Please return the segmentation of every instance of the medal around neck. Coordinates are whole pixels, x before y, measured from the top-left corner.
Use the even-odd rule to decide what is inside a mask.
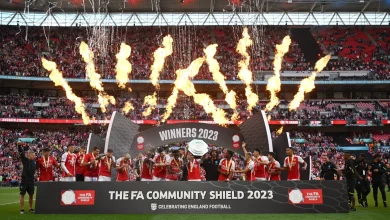
[[[188,143],[189,147],[188,150],[195,156],[202,156],[208,152],[208,147],[207,143],[206,143],[202,140],[195,139]]]

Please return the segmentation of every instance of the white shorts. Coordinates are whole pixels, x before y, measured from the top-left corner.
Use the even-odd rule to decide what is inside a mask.
[[[289,179],[286,181],[300,181],[300,179]]]
[[[201,181],[201,179],[193,179],[191,180],[187,180],[190,181]]]
[[[256,176],[256,181],[267,181],[267,179],[265,178],[257,178]]]
[[[60,181],[65,182],[75,182],[76,180],[76,178],[74,177],[64,177],[60,178]]]
[[[166,179],[165,178],[161,178],[153,176],[153,181],[166,181]]]
[[[85,177],[84,180],[86,182],[97,182],[98,181],[98,177]]]
[[[111,177],[103,176],[99,176],[98,181],[101,182],[110,182],[111,181]]]
[[[141,178],[141,181],[152,181],[154,180],[150,179]]]

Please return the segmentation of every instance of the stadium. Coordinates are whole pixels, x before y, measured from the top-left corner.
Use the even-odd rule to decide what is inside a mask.
[[[387,219],[390,213],[386,201],[390,194],[390,1],[386,0],[87,0],[7,0],[0,3],[0,219],[170,219],[240,219],[311,219],[314,213],[318,219]]]

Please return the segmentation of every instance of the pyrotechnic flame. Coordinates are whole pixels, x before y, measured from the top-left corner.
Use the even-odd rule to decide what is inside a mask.
[[[304,99],[304,94],[310,92],[315,88],[315,84],[314,84],[317,73],[321,72],[326,66],[330,59],[331,55],[327,55],[316,62],[315,69],[310,76],[302,80],[299,87],[298,91],[294,97],[294,99],[290,102],[289,106],[289,110],[296,110]]]
[[[213,44],[213,45],[209,45],[205,50],[204,48],[204,52],[206,56],[206,61],[209,67],[209,71],[212,73],[213,79],[216,83],[217,82],[225,95],[225,100],[234,111],[234,113],[232,117],[232,120],[236,120],[238,117],[238,112],[236,109],[236,94],[232,89],[229,93],[227,86],[226,87],[225,77],[220,71],[220,66],[218,62],[214,57],[217,51],[218,44]]]
[[[152,83],[155,87],[159,87],[158,81],[160,73],[163,69],[166,57],[170,56],[171,55],[173,51],[173,47],[172,46],[173,41],[172,36],[168,35],[163,38],[163,47],[158,48],[154,53],[154,62],[152,66],[151,67],[151,72],[152,70],[150,77]]]
[[[271,119],[271,115],[268,115],[267,117],[268,123]]]
[[[129,79],[129,72],[130,74],[132,70],[132,66],[131,64],[127,59],[130,57],[131,53],[131,47],[125,43],[121,43],[120,51],[119,52],[116,56],[117,60],[116,69],[117,74],[116,75],[116,79],[118,82],[118,86],[123,89],[127,86],[125,86]]]
[[[281,126],[276,132],[277,135],[280,135],[283,131],[283,126]]]
[[[273,64],[274,66],[274,75],[270,78],[268,79],[268,83],[266,88],[270,93],[271,94],[269,103],[267,103],[266,108],[267,112],[268,111],[272,110],[275,106],[277,106],[279,102],[279,98],[277,97],[277,93],[281,90],[280,71],[282,66],[283,56],[287,53],[289,49],[289,45],[291,44],[291,39],[289,36],[285,36],[281,44],[276,45],[276,51]]]
[[[238,74],[238,78],[240,78],[242,82],[244,82],[246,85],[245,93],[247,98],[248,106],[248,111],[250,112],[256,104],[258,100],[258,96],[254,93],[252,91],[251,85],[250,85],[253,81],[253,75],[251,71],[249,69],[250,57],[247,51],[247,48],[251,46],[253,42],[252,41],[248,33],[248,29],[244,28],[242,35],[242,37],[238,42],[236,51],[242,55],[246,59],[239,61],[238,65],[240,69]]]
[[[193,83],[191,82],[190,78],[195,77],[198,73],[200,68],[204,62],[206,58],[202,57],[192,61],[188,68],[184,69],[180,69],[175,72],[177,76],[174,84],[175,86],[172,94],[168,99],[168,103],[166,107],[166,111],[162,117],[162,121],[164,121],[171,115],[172,111],[176,104],[178,93],[179,91],[183,91],[187,96],[194,96],[194,102],[202,106],[208,114],[211,114],[215,122],[221,125],[224,125],[228,123],[228,119],[225,116],[225,111],[222,109],[218,109],[215,105],[211,98],[206,94],[197,94]]]
[[[70,100],[75,103],[75,109],[77,113],[81,114],[84,124],[88,124],[90,123],[90,119],[85,110],[85,107],[83,103],[81,98],[75,95],[69,85],[63,77],[62,73],[57,69],[57,66],[55,62],[49,61],[44,58],[41,59],[44,68],[50,72],[49,78],[55,83],[55,86],[60,86],[64,89],[66,93],[66,97]]]
[[[122,109],[122,110],[126,115],[130,110],[134,110],[134,106],[132,105],[131,101],[127,101]]]
[[[157,106],[157,102],[156,93],[155,91],[153,95],[149,95],[145,97],[144,102],[145,107],[147,104],[148,106],[148,108],[142,113],[144,117],[149,116],[155,108]]]
[[[94,59],[93,61],[94,56],[88,45],[84,42],[81,42],[80,47],[80,53],[82,56],[85,63],[87,64],[86,69],[87,75],[90,80],[90,86],[95,89],[99,92],[98,97],[98,101],[100,105],[102,112],[106,112],[106,107],[109,103],[114,104],[116,103],[115,98],[104,93],[104,89],[101,80],[100,81],[101,76],[95,70]]]

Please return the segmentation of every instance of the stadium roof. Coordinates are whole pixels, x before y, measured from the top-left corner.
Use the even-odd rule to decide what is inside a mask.
[[[102,10],[110,12],[223,12],[227,11],[248,12],[260,11],[267,12],[364,12],[390,12],[390,0],[6,0],[0,1],[0,9],[14,11],[25,11],[26,7],[30,11],[48,11],[50,7],[54,12],[92,12],[94,8],[90,5],[95,5],[95,12],[99,7],[99,2]],[[85,1],[85,7],[83,4]]]

